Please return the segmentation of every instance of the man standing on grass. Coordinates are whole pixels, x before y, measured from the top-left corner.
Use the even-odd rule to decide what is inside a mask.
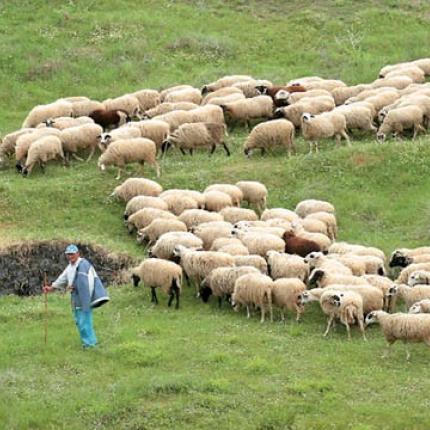
[[[65,253],[68,260],[69,264],[59,277],[50,285],[44,286],[43,292],[50,292],[56,289],[63,290],[65,288],[71,291],[71,295],[72,309],[76,325],[78,329],[83,348],[85,349],[94,347],[97,343],[97,339],[93,327],[93,321],[92,308],[100,306],[110,300],[98,276],[90,262],[84,258],[80,258],[79,248],[72,244],[67,246]]]

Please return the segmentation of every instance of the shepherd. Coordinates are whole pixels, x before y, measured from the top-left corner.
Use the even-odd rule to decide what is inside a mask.
[[[69,244],[65,251],[69,264],[57,279],[50,285],[44,286],[43,291],[46,293],[56,290],[65,291],[70,290],[73,316],[81,339],[83,349],[93,348],[97,345],[97,340],[93,326],[93,316],[92,309],[100,306],[110,300],[105,289],[92,264],[86,259],[81,257],[78,247],[73,244]]]

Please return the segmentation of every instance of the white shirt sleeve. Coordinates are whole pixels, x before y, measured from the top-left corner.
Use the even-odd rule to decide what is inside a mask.
[[[56,289],[61,289],[65,288],[68,284],[68,279],[67,275],[68,269],[67,267],[56,280],[52,283],[52,287]]]

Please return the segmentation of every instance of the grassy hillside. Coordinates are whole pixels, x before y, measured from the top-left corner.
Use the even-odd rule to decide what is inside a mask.
[[[97,351],[81,352],[65,296],[49,296],[49,346],[43,346],[43,298],[0,298],[0,423],[7,429],[180,429],[184,428],[321,429],[423,429],[428,428],[427,377],[428,350],[422,345],[411,346],[412,364],[404,362],[405,346],[396,345],[389,361],[380,359],[385,344],[378,328],[369,329],[369,343],[364,343],[355,330],[350,343],[342,326],[326,340],[322,338],[325,320],[317,306],[311,306],[302,323],[296,325],[291,315],[286,323],[260,324],[256,316],[248,321],[243,314],[199,303],[186,288],[180,311],[168,310],[163,296],[158,307],[150,306],[148,292],[128,285],[111,291],[113,302],[95,313],[96,331],[101,342]],[[381,0],[347,1],[228,1],[145,1],[53,2],[4,0],[0,5],[0,40],[3,60],[0,64],[0,129],[3,134],[19,127],[30,107],[68,95],[85,95],[100,99],[143,88],[161,88],[180,83],[202,84],[228,73],[246,73],[280,82],[305,74],[342,79],[351,84],[372,81],[383,64],[428,56],[430,13],[426,2]],[[377,246],[390,253],[395,247],[429,244],[430,186],[429,137],[377,145],[374,139],[356,135],[351,148],[335,148],[333,142],[325,142],[318,155],[307,156],[307,145],[298,138],[298,155],[288,159],[283,152],[246,159],[242,153],[245,130],[235,130],[227,140],[234,153],[228,159],[223,152],[184,157],[171,153],[163,163],[162,186],[203,189],[212,182],[234,182],[246,178],[264,181],[269,190],[269,205],[292,208],[303,198],[323,198],[335,204],[342,240]],[[142,251],[120,222],[123,205],[106,197],[118,183],[113,172],[99,173],[95,160],[88,164],[73,163],[69,169],[49,164],[45,176],[38,170],[27,180],[15,174],[11,165],[0,173],[0,246],[20,240],[61,238],[93,241],[112,249],[142,257]],[[129,166],[128,174],[139,173],[135,166]],[[154,172],[146,168],[146,175],[154,179]]]

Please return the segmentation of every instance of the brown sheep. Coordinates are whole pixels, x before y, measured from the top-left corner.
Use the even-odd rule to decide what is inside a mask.
[[[103,127],[104,130],[108,129],[108,127],[113,126],[113,128],[117,128],[121,125],[127,122],[130,122],[131,120],[130,116],[125,111],[121,110],[111,110],[97,109],[90,113],[88,116],[93,119],[95,123]]]
[[[302,257],[304,257],[311,252],[316,251],[321,251],[320,246],[316,242],[303,238],[297,236],[291,231],[286,231],[283,236],[285,243],[285,252],[289,254],[296,254]]]

